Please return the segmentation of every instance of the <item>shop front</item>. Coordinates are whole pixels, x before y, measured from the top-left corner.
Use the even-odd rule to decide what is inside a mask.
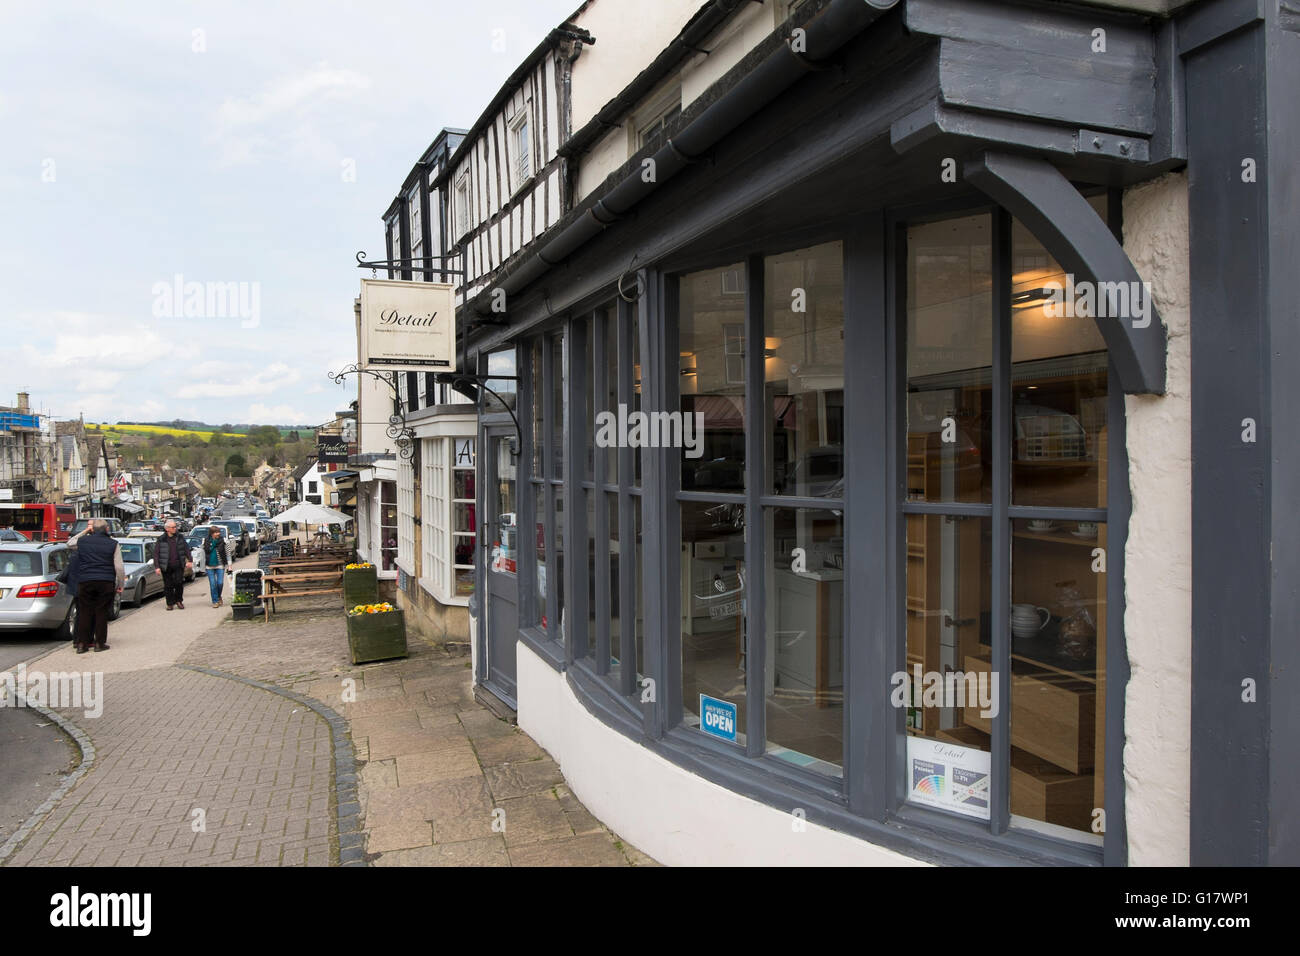
[[[1289,241],[1257,229],[1226,249],[1202,233],[1232,218],[1241,164],[1218,176],[1227,154],[1269,154],[1253,115],[1278,70],[1274,47],[1244,43],[1250,31],[1294,47],[1295,36],[1224,3],[1177,23],[1058,8],[1011,16],[994,4],[907,3],[867,20],[811,22],[806,39],[823,65],[776,85],[782,37],[754,57],[643,153],[674,174],[636,198],[636,215],[601,206],[602,240],[572,246],[513,296],[508,327],[479,326],[470,354],[512,352],[519,372],[517,416],[481,416],[476,673],[559,762],[574,792],[606,823],[664,862],[1025,863],[1101,864],[1295,861],[1295,841],[1257,828],[1288,813],[1265,763],[1242,762],[1236,744],[1288,748],[1269,733],[1291,706],[1241,707],[1243,663],[1224,658],[1217,617],[1234,600],[1205,568],[1262,567],[1269,536],[1226,529],[1227,514],[1259,526],[1258,445],[1221,433],[1207,403],[1235,400],[1257,424],[1268,416],[1211,372],[1228,312],[1207,276],[1232,275],[1250,305],[1243,328],[1270,329],[1283,310],[1241,257],[1274,262]],[[1283,659],[1267,594],[1232,627],[1253,665]],[[1214,92],[1229,61],[1254,72],[1245,114]],[[1287,392],[1265,348],[1227,359]],[[1216,817],[1232,791],[1263,806],[1255,823]],[[1201,498],[1196,476],[1212,466],[1219,486],[1236,474],[1235,494]],[[555,227],[560,235],[623,187],[616,182]],[[1099,71],[1087,39],[1104,29],[1112,59]],[[682,144],[711,124],[707,158]],[[1258,181],[1290,214],[1297,197]],[[1010,48],[1021,52],[1015,84],[1005,78]],[[1271,135],[1295,138],[1294,116]]]

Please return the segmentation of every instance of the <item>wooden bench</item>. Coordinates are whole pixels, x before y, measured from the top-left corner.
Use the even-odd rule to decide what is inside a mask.
[[[322,569],[315,572],[304,572],[269,574],[264,576],[262,597],[265,621],[269,621],[270,614],[276,611],[275,602],[280,599],[304,596],[315,596],[333,594],[343,595],[342,571],[334,569]],[[317,586],[321,581],[336,582],[335,586],[323,587]]]

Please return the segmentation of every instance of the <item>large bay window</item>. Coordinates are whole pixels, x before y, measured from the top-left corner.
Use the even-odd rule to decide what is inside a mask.
[[[1123,421],[1099,320],[1058,306],[1057,289],[1075,284],[1028,230],[1000,209],[968,207],[939,218],[885,215],[849,235],[707,260],[707,268],[640,274],[637,295],[615,298],[522,342],[521,420],[528,437],[520,485],[520,619],[526,640],[553,664],[564,659],[572,686],[605,700],[602,718],[712,778],[889,845],[901,832],[946,854],[957,844],[986,853],[1091,862],[1114,858],[1104,816],[1121,766],[1114,689],[1120,618],[1107,564],[1123,557],[1107,491],[1123,473]]]

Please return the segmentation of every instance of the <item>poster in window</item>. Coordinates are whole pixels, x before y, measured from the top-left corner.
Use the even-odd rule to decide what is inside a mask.
[[[991,754],[980,749],[910,735],[907,739],[909,801],[985,820],[990,819],[990,794]]]

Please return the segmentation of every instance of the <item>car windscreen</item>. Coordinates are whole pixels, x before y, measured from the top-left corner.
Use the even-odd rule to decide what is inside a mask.
[[[0,551],[0,577],[30,577],[42,575],[42,563],[40,553],[11,551]]]
[[[122,543],[120,545],[123,563],[133,563],[137,564],[144,563],[144,551],[143,544],[139,543]]]

